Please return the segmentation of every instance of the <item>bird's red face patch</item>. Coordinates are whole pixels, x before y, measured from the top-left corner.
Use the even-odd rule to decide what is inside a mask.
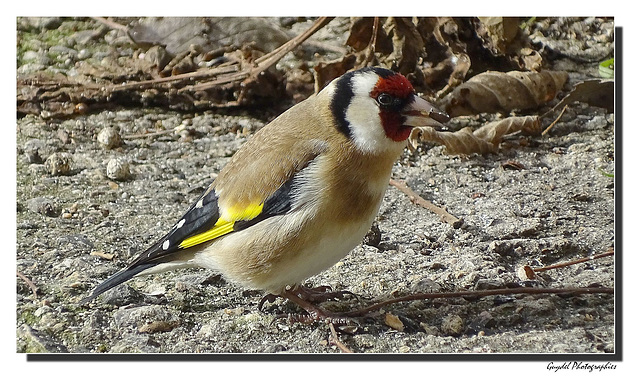
[[[381,77],[377,82],[372,92],[371,93],[371,97],[375,98],[382,93],[386,93],[395,97],[401,98],[405,98],[415,92],[413,87],[407,78],[400,74],[396,74],[385,78]]]
[[[409,136],[412,128],[408,126],[403,125],[404,117],[400,112],[402,108],[414,94],[414,88],[406,77],[400,74],[397,74],[386,77],[381,77],[377,82],[373,90],[371,91],[370,96],[378,102],[380,110],[379,114],[386,136],[394,141],[399,142],[406,140]],[[388,99],[392,103],[386,104]]]

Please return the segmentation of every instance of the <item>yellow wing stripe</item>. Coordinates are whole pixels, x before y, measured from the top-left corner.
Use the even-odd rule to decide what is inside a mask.
[[[232,207],[227,210],[223,211],[221,216],[211,229],[193,236],[187,238],[180,243],[179,247],[184,249],[212,240],[229,233],[233,231],[233,228],[236,221],[245,220],[250,220],[258,216],[262,211],[264,203],[259,204],[252,204],[244,208]]]
[[[250,220],[256,217],[261,213],[263,209],[264,203],[256,204],[255,203],[242,208],[235,206],[230,207],[227,209],[222,210],[222,213],[220,219],[229,222],[233,222],[243,220]]]

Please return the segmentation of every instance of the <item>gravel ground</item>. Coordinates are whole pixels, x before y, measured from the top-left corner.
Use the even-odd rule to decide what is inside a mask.
[[[243,289],[206,270],[186,270],[136,279],[109,292],[85,307],[76,303],[104,279],[125,266],[138,253],[162,235],[205,188],[243,142],[275,115],[238,110],[231,112],[175,113],[160,109],[118,109],[56,121],[30,116],[17,119],[16,149],[17,165],[17,270],[38,287],[37,297],[24,280],[17,278],[16,352],[128,353],[340,353],[328,325],[291,323],[277,315],[299,310],[280,299],[257,310],[262,293]],[[375,224],[379,231],[329,270],[307,281],[311,285],[327,285],[359,295],[324,304],[331,310],[351,309],[378,300],[412,293],[501,288],[512,286],[564,287],[614,286],[614,263],[611,257],[540,273],[536,279],[522,282],[516,271],[523,265],[541,266],[602,253],[614,245],[614,177],[614,116],[601,109],[580,104],[570,107],[548,136],[511,138],[502,144],[499,154],[465,157],[444,155],[442,147],[421,146],[414,154],[406,151],[393,170],[393,178],[403,180],[421,196],[464,220],[463,226],[455,229],[431,212],[412,203],[407,196],[390,186]],[[455,298],[393,304],[338,336],[343,345],[358,353],[614,353],[614,303],[612,295],[557,296],[553,295],[517,295],[469,299]],[[581,52],[594,48],[591,58],[612,47],[612,22],[596,19],[586,24]],[[66,70],[83,50],[77,38],[66,60],[52,62],[46,51],[58,50],[44,43],[17,72],[46,68]],[[597,64],[558,56],[552,68],[570,71],[569,85],[597,75]],[[558,50],[576,38],[570,32],[580,21],[562,19],[553,25],[566,33],[543,37],[556,40]],[[182,132],[143,138],[130,137],[151,129],[165,130],[184,125]],[[477,117],[462,120],[473,125],[482,124]],[[43,30],[53,26],[41,20]],[[595,354],[593,360],[608,358]]]

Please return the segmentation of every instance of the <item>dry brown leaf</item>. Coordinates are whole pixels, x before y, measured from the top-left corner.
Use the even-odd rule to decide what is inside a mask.
[[[530,71],[537,72],[541,71],[543,64],[543,59],[539,52],[533,49],[527,47],[523,47],[519,52],[517,56],[518,64],[521,69]]]
[[[542,64],[542,57],[537,51],[530,48],[529,45],[528,37],[524,36],[520,27],[521,20],[517,17],[478,17],[479,23],[476,24],[476,32],[483,41],[486,49],[496,56],[504,56],[508,57],[510,62],[520,70],[536,72],[540,71]]]
[[[356,69],[372,65],[385,67],[406,75],[419,92],[437,93],[444,95],[463,81],[469,71],[482,72],[489,70],[507,71],[517,69],[534,69],[539,67],[541,57],[530,47],[530,42],[520,31],[518,18],[490,18],[458,17],[359,17],[351,19],[351,26],[346,44],[352,48],[351,53],[335,61],[317,66],[316,88],[324,84],[350,69]]]
[[[391,39],[393,47],[393,51],[385,57],[382,61],[387,67],[391,67],[396,71],[406,75],[414,72],[420,58],[424,56],[424,43],[411,17],[388,17],[382,28],[384,30],[387,37]]]
[[[314,67],[314,88],[316,93],[318,92],[334,79],[342,75],[353,68],[354,68],[358,57],[354,54],[347,54],[341,58],[330,62],[321,62]]]
[[[467,155],[476,153],[481,154],[496,152],[504,136],[517,132],[521,132],[532,135],[540,133],[541,127],[540,119],[536,116],[525,116],[521,117],[510,117],[502,120],[489,123],[481,127],[474,131],[472,128],[468,127],[455,132],[440,132],[430,127],[414,128],[410,137],[410,143],[416,147],[418,139],[422,141],[438,143],[446,147],[445,153],[450,154],[462,154]]]
[[[482,154],[493,152],[497,150],[496,146],[474,135],[472,128],[468,127],[455,132],[441,132],[429,127],[423,128],[414,128],[411,139],[411,143],[415,145],[417,139],[417,135],[414,138],[413,134],[419,134],[419,138],[421,141],[437,143],[446,146],[445,153],[453,155],[456,154],[471,154],[475,153]]]
[[[315,68],[315,89],[320,89],[329,82],[351,69],[358,69],[369,65],[384,66],[406,75],[413,73],[416,69],[418,61],[424,56],[424,44],[421,36],[412,18],[408,17],[390,17],[378,19],[378,25],[376,29],[374,17],[353,17],[351,21],[351,26],[346,43],[355,51],[331,62],[317,64]],[[377,35],[373,38],[374,29]]]
[[[509,117],[502,120],[490,122],[484,125],[473,132],[475,136],[491,143],[497,146],[502,140],[503,136],[519,132],[529,135],[538,135],[541,131],[541,123],[538,116],[515,116],[513,117]]]
[[[390,327],[401,332],[404,331],[404,325],[403,323],[398,316],[395,315],[390,313],[386,313],[385,316],[385,324]]]
[[[562,109],[562,107],[576,101],[583,102],[593,106],[606,108],[608,112],[613,112],[614,108],[614,80],[597,80],[588,80],[577,84],[572,91],[559,102],[553,109]]]
[[[436,67],[424,69],[423,72],[426,84],[431,87],[435,87],[432,85],[444,77],[447,78],[447,82],[446,86],[436,93],[435,98],[441,98],[463,82],[471,66],[471,62],[469,56],[463,53],[451,56],[451,59],[440,62]]]
[[[351,25],[346,44],[358,52],[369,49],[371,44],[374,26],[374,17],[351,17]],[[393,44],[387,37],[384,30],[382,28],[378,28],[376,35],[375,51],[384,55],[389,54],[393,51]]]
[[[516,17],[477,17],[481,25],[476,28],[477,32],[485,42],[485,46],[495,54],[499,54],[503,55],[507,53],[511,44],[519,35],[521,30],[519,26],[521,21]]]
[[[534,271],[530,266],[526,265],[525,265],[518,268],[517,273],[518,278],[523,281],[531,280],[535,279],[536,275]]]
[[[522,110],[535,108],[553,99],[562,88],[568,77],[568,73],[561,71],[544,71],[540,73],[513,71],[507,73],[488,71],[473,77],[465,83],[461,85],[445,98],[443,108],[452,117],[481,113],[506,112],[516,109]]]
[[[434,40],[428,43],[427,50],[430,54],[432,50],[439,50],[445,47],[456,53],[467,52],[467,44],[459,38],[464,35],[463,29],[466,29],[463,25],[465,22],[464,18],[442,17],[425,17],[418,20],[417,26],[424,39],[428,41]]]

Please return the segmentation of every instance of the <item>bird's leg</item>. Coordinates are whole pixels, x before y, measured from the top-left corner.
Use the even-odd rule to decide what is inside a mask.
[[[312,288],[300,285],[296,285],[296,286],[287,290],[304,300],[311,303],[321,303],[330,300],[344,299],[348,295],[358,297],[357,295],[349,291],[344,290],[342,291],[332,291],[331,286],[320,286]],[[279,297],[287,298],[284,295],[267,294],[259,301],[258,308],[261,312],[265,303],[269,302],[270,303],[274,302]]]
[[[329,322],[340,325],[357,323],[354,318],[345,316],[344,314],[328,311],[313,303],[343,298],[347,295],[357,296],[349,291],[342,291],[332,292],[330,286],[323,286],[312,288],[297,285],[292,287],[284,289],[279,295],[271,294],[265,295],[260,301],[257,308],[262,311],[263,306],[267,302],[274,302],[277,297],[282,297],[296,304],[306,311],[308,315],[287,315],[288,319],[295,322],[310,323],[317,321],[322,321]]]

